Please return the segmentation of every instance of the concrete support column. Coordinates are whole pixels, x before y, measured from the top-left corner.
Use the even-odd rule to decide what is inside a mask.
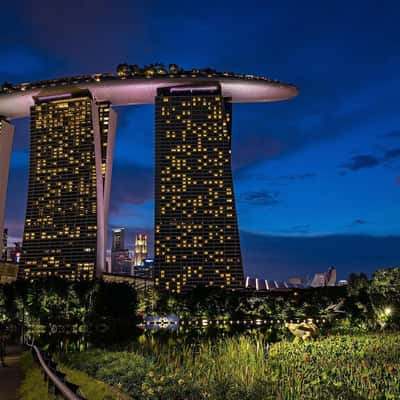
[[[3,239],[4,226],[5,212],[5,208],[7,195],[7,191],[9,171],[14,132],[14,126],[2,119],[0,119],[0,257],[2,253]]]
[[[117,124],[117,115],[114,110],[110,109],[109,123],[107,141],[107,158],[105,175],[104,198],[104,214],[105,246],[107,249],[108,239],[109,211],[110,203],[111,186],[112,178],[113,163],[114,153],[115,137]],[[111,262],[106,272],[111,273]]]

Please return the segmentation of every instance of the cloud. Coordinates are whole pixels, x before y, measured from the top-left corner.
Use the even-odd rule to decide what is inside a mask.
[[[385,151],[383,158],[386,161],[391,160],[395,158],[399,158],[400,156],[400,148],[395,148],[397,149],[393,149]]]
[[[261,175],[257,177],[260,180],[266,181],[270,183],[281,184],[288,184],[303,181],[309,179],[314,178],[318,175],[315,173],[298,173],[300,174],[296,174],[284,175],[275,177],[265,176]]]
[[[310,232],[311,225],[309,224],[302,224],[304,225],[299,225],[293,226],[287,229],[281,230],[280,229],[279,233],[292,234],[306,234]]]
[[[111,192],[110,215],[117,215],[124,205],[140,205],[152,199],[154,195],[153,190],[153,169],[134,164],[129,164],[125,163],[116,165],[113,171]]]
[[[243,132],[236,142],[234,139],[233,145],[232,158],[233,170],[239,170],[238,173],[242,172],[241,169],[248,166],[249,163],[252,164],[259,162],[266,159],[271,159],[279,156],[283,152],[285,146],[283,142],[270,136],[261,137],[257,134],[251,134],[243,135]]]
[[[352,223],[346,226],[347,227],[355,227],[363,225],[369,224],[369,222],[365,220],[361,219],[355,219]]]
[[[341,167],[352,171],[356,171],[361,169],[370,168],[377,166],[380,164],[380,159],[372,155],[359,155],[357,156],[353,156],[350,162],[341,165]]]
[[[350,171],[357,171],[361,169],[372,168],[391,161],[395,159],[400,158],[400,148],[395,148],[384,151],[383,156],[376,156],[371,154],[357,155],[352,157],[350,162],[341,165],[340,167],[346,169]]]
[[[279,196],[279,192],[261,191],[256,191],[252,192],[243,193],[239,198],[239,200],[253,205],[268,206],[272,206],[276,205],[280,203]]]

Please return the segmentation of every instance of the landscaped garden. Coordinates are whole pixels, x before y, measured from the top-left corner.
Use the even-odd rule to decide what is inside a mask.
[[[271,345],[267,351],[263,341],[245,336],[227,339],[216,343],[205,343],[199,348],[185,347],[176,352],[174,346],[166,346],[152,355],[138,351],[130,352],[115,352],[96,350],[79,353],[71,353],[64,361],[69,367],[83,371],[93,377],[120,388],[135,399],[206,399],[215,400],[320,399],[400,399],[400,334],[366,334],[354,336],[344,335],[327,337],[311,342],[294,342],[285,340]]]
[[[233,292],[212,288],[198,288],[185,295],[174,296],[150,292],[139,294],[129,285],[100,282],[66,282],[58,280],[38,281],[28,285],[22,283],[0,286],[0,323],[17,339],[22,333],[28,343],[34,342],[57,359],[59,369],[67,374],[68,379],[79,386],[87,400],[104,400],[129,398],[143,400],[218,400],[319,399],[323,400],[400,399],[400,268],[378,270],[370,281],[364,274],[350,276],[348,287],[330,287],[280,293]],[[25,379],[21,388],[22,400],[44,399],[46,387],[36,365],[25,356]],[[180,327],[174,331],[140,331],[137,326],[143,315],[179,315]],[[305,341],[294,337],[284,322],[310,320],[318,326],[316,338]]]

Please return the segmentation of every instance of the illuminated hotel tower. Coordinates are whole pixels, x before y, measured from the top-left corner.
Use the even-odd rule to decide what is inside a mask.
[[[231,104],[228,99],[221,96],[221,89],[217,84],[206,86],[187,86],[159,89],[156,99],[156,153],[155,192],[155,285],[162,290],[167,290],[178,293],[201,284],[208,286],[235,288],[243,287],[243,271],[234,196],[231,166]]]
[[[113,150],[116,124],[116,115],[108,103],[96,103],[89,91],[78,90],[58,95],[39,96],[35,98],[35,104],[31,109],[31,141],[28,198],[23,244],[23,255],[20,273],[24,277],[43,277],[55,275],[71,279],[90,279],[97,275],[101,275],[105,268],[105,249],[112,167]]]
[[[138,233],[140,234],[136,234],[135,241],[134,263],[135,266],[139,266],[142,264],[143,260],[147,258],[148,253],[147,248],[147,235],[143,233]]]
[[[0,116],[0,258],[2,254],[4,228],[4,224],[5,206],[6,202],[10,159],[11,155],[14,131],[14,127],[5,120]]]

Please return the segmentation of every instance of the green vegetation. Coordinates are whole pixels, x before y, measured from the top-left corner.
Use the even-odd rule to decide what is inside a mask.
[[[21,357],[21,367],[23,371],[24,377],[18,393],[22,400],[53,400],[54,396],[48,394],[47,384],[44,379],[43,375],[34,360],[30,352],[25,352]],[[111,387],[105,383],[91,377],[84,372],[74,370],[65,366],[61,366],[61,370],[67,374],[67,379],[71,382],[80,386],[80,391],[87,400],[106,400],[119,399],[121,400],[130,399],[116,388]]]
[[[237,400],[300,399],[305,400],[324,399],[400,399],[400,334],[384,334],[378,335],[368,334],[357,336],[334,336],[311,342],[298,343],[283,341],[272,345],[267,356],[263,341],[243,336],[224,340],[214,344],[209,343],[202,345],[195,355],[191,347],[186,347],[177,352],[174,346],[168,347],[151,357],[135,353],[121,352],[91,351],[69,356],[68,364],[110,384],[117,385],[134,398],[158,400],[165,399],[177,400],[200,399],[218,400],[222,399]]]
[[[30,352],[25,352],[21,357],[20,363],[24,376],[23,380],[19,389],[19,395],[22,400],[49,400],[53,398],[48,395],[47,384],[44,380],[40,370],[34,361]]]
[[[126,395],[125,395],[115,388],[113,388],[103,382],[102,382],[91,377],[86,373],[81,371],[74,370],[65,366],[60,366],[62,371],[67,374],[67,379],[75,384],[79,385],[80,392],[86,400],[108,400],[117,399],[124,400],[130,398]]]
[[[95,378],[115,387],[119,388],[130,395],[136,396],[141,393],[141,386],[147,372],[149,371],[151,363],[142,355],[128,352],[110,352],[99,350],[91,350],[83,353],[73,353],[69,354],[63,360],[64,364],[72,368],[80,370]]]
[[[135,291],[131,286],[126,284],[108,283],[101,281],[88,282],[84,281],[74,282],[55,278],[47,280],[25,281],[18,281],[12,284],[0,285],[0,325],[6,325],[16,338],[20,337],[19,327],[23,326],[25,336],[30,341],[42,337],[45,345],[52,351],[80,350],[86,343],[99,344],[123,343],[130,340],[137,324],[136,314],[137,300]]]

